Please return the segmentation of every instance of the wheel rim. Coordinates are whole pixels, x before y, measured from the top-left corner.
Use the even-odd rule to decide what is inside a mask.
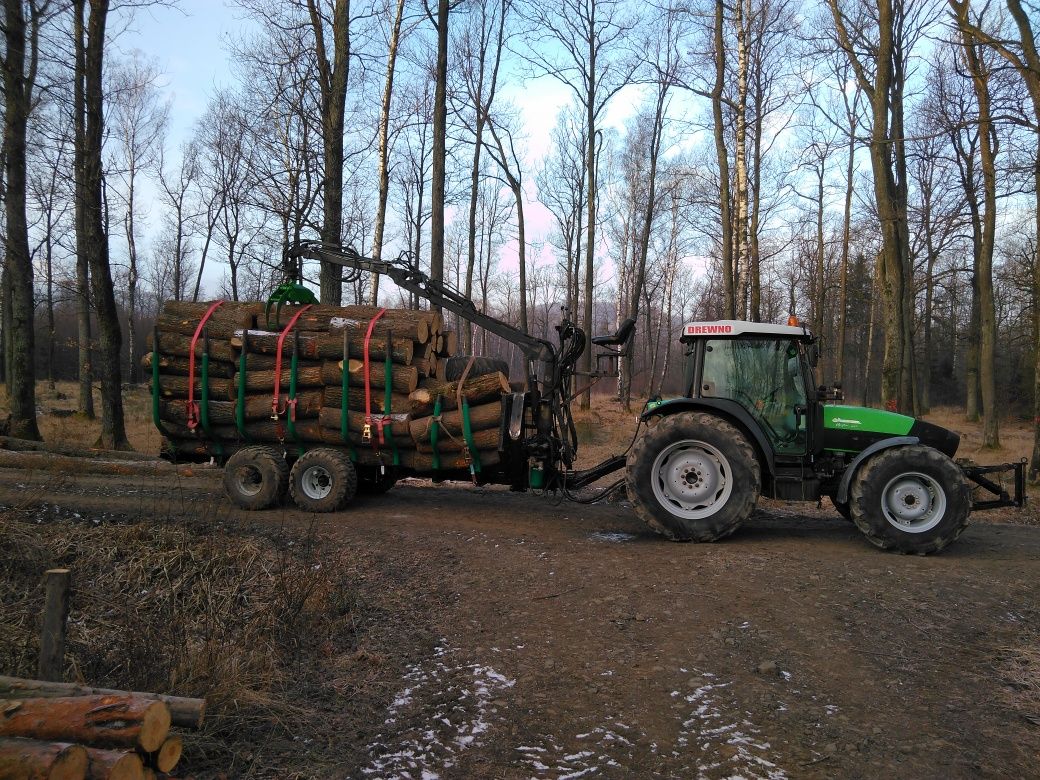
[[[727,458],[715,447],[703,441],[685,440],[671,445],[661,452],[654,461],[652,473],[654,495],[667,510],[678,517],[690,520],[702,519],[713,515],[725,506],[733,490],[733,475]]]
[[[238,489],[241,494],[251,497],[258,495],[262,488],[263,482],[263,478],[259,469],[254,466],[243,466],[236,470],[236,477],[238,485]]]
[[[320,500],[326,498],[333,490],[333,480],[331,474],[325,467],[318,465],[312,465],[304,470],[300,478],[300,487],[303,493],[311,500]]]
[[[889,481],[882,494],[882,510],[886,520],[894,527],[907,533],[922,533],[934,528],[942,519],[945,513],[947,504],[946,493],[936,479],[923,473],[912,472],[899,475]]]

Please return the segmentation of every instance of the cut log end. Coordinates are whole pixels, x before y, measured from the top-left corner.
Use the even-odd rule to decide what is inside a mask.
[[[147,708],[142,719],[138,742],[142,750],[150,753],[159,750],[166,740],[171,726],[171,716],[168,706],[164,703],[156,701],[151,703]]]
[[[79,745],[66,745],[56,757],[50,771],[46,776],[50,780],[81,780],[86,777],[89,761],[87,750]]]
[[[141,759],[135,753],[91,748],[87,750],[89,757],[89,767],[87,777],[91,780],[142,780],[145,776],[145,768]]]
[[[154,756],[154,763],[155,767],[159,772],[167,773],[173,770],[179,762],[183,751],[183,742],[181,738],[177,736],[173,736],[166,739]]]

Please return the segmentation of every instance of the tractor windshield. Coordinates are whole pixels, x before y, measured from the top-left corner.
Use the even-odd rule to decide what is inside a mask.
[[[729,398],[744,407],[758,422],[778,453],[795,455],[806,453],[806,390],[799,345],[788,339],[765,338],[761,339],[730,339],[706,341],[700,389],[702,397]]]

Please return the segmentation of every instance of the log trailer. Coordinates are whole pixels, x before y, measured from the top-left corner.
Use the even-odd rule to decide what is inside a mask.
[[[558,495],[588,504],[624,487],[637,515],[665,538],[680,541],[714,542],[734,532],[753,512],[759,495],[787,501],[821,502],[824,496],[878,548],[923,555],[939,551],[959,537],[972,511],[1025,504],[1024,461],[989,467],[954,461],[960,435],[934,424],[891,412],[841,404],[841,387],[816,386],[814,372],[819,356],[815,337],[806,327],[736,321],[694,322],[684,326],[681,338],[685,353],[682,397],[650,400],[640,415],[629,449],[588,469],[574,469],[578,440],[571,412],[575,382],[616,375],[617,362],[630,348],[636,322],[626,319],[615,334],[591,338],[597,369],[584,375],[575,368],[586,347],[586,334],[564,313],[554,344],[480,312],[471,301],[447,283],[428,277],[405,253],[390,262],[363,257],[348,247],[301,241],[289,250],[294,263],[306,258],[343,266],[345,282],[363,273],[383,274],[401,288],[516,345],[524,356],[527,382],[503,393],[495,457],[482,466],[477,458],[418,468],[360,459],[348,444],[345,423],[342,445],[328,443],[305,449],[279,441],[208,449],[225,463],[224,482],[229,499],[240,508],[259,509],[277,505],[288,494],[305,511],[337,511],[345,507],[359,489],[382,493],[406,475],[510,485],[513,490]],[[299,301],[311,293],[289,282],[267,306]],[[622,470],[621,478],[590,496],[578,496],[577,491]],[[463,454],[478,455],[469,438]],[[436,454],[436,424],[431,436]]]

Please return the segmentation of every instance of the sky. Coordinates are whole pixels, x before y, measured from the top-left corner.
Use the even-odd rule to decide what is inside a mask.
[[[163,75],[163,89],[171,101],[169,147],[172,152],[190,136],[193,126],[206,109],[209,98],[216,89],[234,83],[228,48],[228,40],[248,31],[251,23],[239,8],[223,0],[179,0],[177,8],[153,7],[137,9],[116,41],[116,50],[123,55],[136,49],[156,60]],[[523,119],[522,146],[525,151],[525,214],[529,245],[535,246],[546,240],[553,229],[553,216],[537,200],[534,176],[550,147],[550,136],[559,112],[573,97],[570,89],[549,76],[506,85],[502,96],[516,105]],[[604,119],[604,126],[621,130],[634,112],[639,91],[632,89],[615,96]],[[499,264],[506,270],[516,270],[516,241],[503,246]],[[157,231],[159,212],[158,206],[151,208],[146,231]],[[215,268],[213,276],[207,275],[207,286],[211,289],[219,283],[220,273]]]

